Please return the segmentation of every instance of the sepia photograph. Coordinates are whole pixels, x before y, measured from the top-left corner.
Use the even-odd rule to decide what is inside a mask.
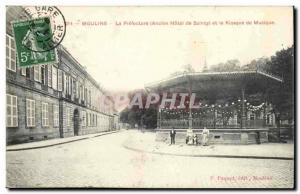
[[[295,147],[296,143],[295,128],[295,53],[294,32],[295,8],[291,6],[102,6],[6,5],[5,39],[6,43],[5,103],[6,141],[5,145],[6,185],[7,189],[70,189],[75,188],[92,189],[296,189]]]

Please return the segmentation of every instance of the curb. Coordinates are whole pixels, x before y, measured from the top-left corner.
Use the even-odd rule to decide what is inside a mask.
[[[105,133],[97,135],[90,137],[84,137],[79,139],[73,140],[62,142],[46,145],[32,147],[24,148],[8,149],[6,149],[6,152],[15,151],[31,150],[34,149],[45,148],[54,146],[59,145],[75,142],[77,141],[89,139],[102,136],[114,133],[121,132],[119,131],[113,131],[111,132]]]
[[[162,152],[152,151],[148,151],[140,149],[134,148],[128,146],[123,144],[122,146],[126,149],[133,151],[140,152],[148,153],[152,154],[165,155],[173,156],[190,157],[200,157],[217,158],[234,158],[251,159],[264,159],[281,160],[294,160],[294,158],[292,157],[277,157],[259,156],[251,156],[233,155],[213,155],[189,154],[175,154]]]

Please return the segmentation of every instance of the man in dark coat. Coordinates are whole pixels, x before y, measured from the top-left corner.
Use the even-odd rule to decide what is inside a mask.
[[[173,127],[171,131],[170,130],[171,144],[175,144],[175,138],[176,132]]]

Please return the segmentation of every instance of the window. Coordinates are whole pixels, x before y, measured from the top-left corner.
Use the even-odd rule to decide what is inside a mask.
[[[66,108],[66,123],[68,127],[71,126],[71,109],[70,108]]]
[[[64,93],[67,94],[68,94],[68,77],[66,73],[64,73]]]
[[[48,73],[48,86],[51,87],[52,87],[52,65],[48,65],[47,67]]]
[[[21,67],[21,74],[22,76],[26,76],[26,72],[27,68],[23,67]]]
[[[90,100],[89,96],[89,92],[87,88],[85,88],[85,101],[87,106],[89,107],[89,98]]]
[[[49,126],[49,116],[48,103],[42,103],[42,126]]]
[[[46,69],[44,65],[42,65],[41,68],[41,82],[42,84],[46,84],[46,79],[47,81],[46,74]]]
[[[6,94],[7,99],[6,100],[7,107],[6,118],[6,123],[7,127],[17,127],[18,125],[18,119],[17,102],[17,96],[9,95],[11,94]]]
[[[76,98],[79,98],[79,85],[77,81],[75,81],[75,94]]]
[[[95,124],[95,114],[93,114],[93,126],[97,126]]]
[[[55,90],[57,90],[57,68],[53,66],[52,67],[52,88]]]
[[[42,77],[41,74],[42,76],[41,71],[41,66],[34,66],[34,80],[40,82],[41,82],[42,78]]]
[[[64,74],[65,78],[64,80],[65,82],[66,89],[65,90],[66,94],[69,94],[69,78],[67,74]]]
[[[86,112],[84,111],[82,111],[82,126],[86,126]]]
[[[72,78],[72,93],[76,99],[77,96],[76,95],[76,80],[73,76]]]
[[[32,69],[32,67],[28,67],[27,69],[26,67],[26,77],[29,78],[30,78],[30,73]]]
[[[92,126],[93,125],[92,120],[92,113],[90,113],[89,120],[90,118],[89,125],[90,126]]]
[[[67,93],[67,76],[65,72],[64,71],[63,76],[64,84],[63,82],[64,85],[63,90],[66,95]]]
[[[35,101],[30,99],[26,99],[26,122],[28,127],[32,127],[35,126]]]
[[[80,85],[79,98],[80,100],[84,100],[83,95],[83,87],[84,86]]]
[[[58,105],[53,105],[53,125],[54,127],[58,127],[59,125],[59,109]]]
[[[16,72],[16,58],[15,43],[13,38],[8,35],[6,35],[6,65],[7,69],[11,70],[12,71]]]
[[[62,91],[63,89],[63,72],[62,71],[58,69],[58,91]]]
[[[91,90],[89,90],[88,93],[89,97],[88,102],[89,103],[89,107],[91,107]]]
[[[79,81],[77,85],[78,85],[78,93],[79,103],[81,100],[81,85]]]
[[[84,96],[85,104],[87,104],[87,99],[88,101],[87,94],[88,96],[87,92],[87,88],[85,88],[84,91]]]
[[[67,77],[70,79],[68,79],[69,85],[69,94],[72,95],[72,77],[71,76]]]
[[[87,113],[86,116],[86,123],[88,127],[89,125],[89,113]]]
[[[96,124],[94,125],[98,126],[98,115],[96,115]]]

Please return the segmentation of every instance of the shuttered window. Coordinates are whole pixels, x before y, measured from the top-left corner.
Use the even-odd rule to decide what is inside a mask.
[[[53,105],[53,125],[54,127],[58,127],[59,125],[59,109],[58,105]]]
[[[52,87],[52,75],[53,77],[52,72],[52,65],[48,65],[47,67],[48,73],[48,86],[51,87]]]
[[[48,103],[42,103],[42,126],[49,126],[49,110]]]
[[[6,96],[7,99],[6,100],[7,107],[6,116],[6,126],[9,127],[17,127],[18,125],[18,118],[17,101],[17,96],[12,95],[8,94]]]
[[[62,71],[58,69],[58,91],[62,91],[63,89],[63,72]]]
[[[16,72],[16,57],[15,44],[14,40],[11,36],[7,35],[6,36],[6,68],[12,71]]]
[[[35,126],[35,101],[30,99],[26,99],[26,121],[27,127],[31,127]]]
[[[57,68],[53,66],[52,67],[52,88],[55,90],[57,90]]]

